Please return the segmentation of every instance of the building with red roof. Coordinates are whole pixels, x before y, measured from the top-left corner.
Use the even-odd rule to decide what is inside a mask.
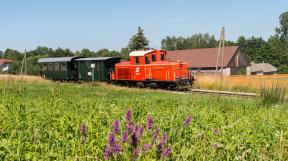
[[[8,71],[9,67],[9,66],[12,62],[12,60],[8,59],[0,59],[0,72],[3,72]]]
[[[181,60],[187,62],[190,69],[194,72],[206,74],[209,73],[215,73],[216,70],[217,58],[219,48],[204,48],[202,49],[190,49],[184,50],[168,51],[167,54],[167,58],[173,60]],[[241,51],[240,47],[238,46],[232,46],[230,47],[225,47],[224,51],[223,62],[223,71],[224,75],[234,75],[239,74],[244,71],[248,74],[250,74],[250,67],[251,65],[248,59]],[[222,63],[221,58],[221,54],[219,55],[218,64],[218,69],[220,70]]]

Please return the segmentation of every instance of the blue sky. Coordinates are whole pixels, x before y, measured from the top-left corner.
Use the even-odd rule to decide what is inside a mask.
[[[265,40],[274,33],[274,28],[278,26],[278,18],[281,13],[288,10],[288,0],[221,0],[217,1],[213,0],[201,0],[201,1],[189,0],[97,0],[1,0],[0,5],[0,50],[11,48],[23,51],[25,48],[29,50],[41,45],[53,48],[59,47],[72,49],[73,51],[85,48],[96,50],[103,48],[118,50],[126,46],[130,38],[137,30],[137,26],[141,26],[144,29],[146,37],[150,40],[150,46],[159,48],[161,39],[167,36],[189,36],[196,33],[205,33],[214,34],[218,40],[221,26],[226,26],[226,38],[230,40],[236,40],[240,35],[249,36],[262,36]]]

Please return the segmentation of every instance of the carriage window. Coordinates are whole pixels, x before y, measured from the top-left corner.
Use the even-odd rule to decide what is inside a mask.
[[[67,69],[66,64],[65,63],[61,63],[61,69],[62,71],[66,71]]]
[[[42,71],[46,71],[47,69],[47,64],[42,64]]]
[[[59,64],[60,63],[55,63],[54,66],[54,70],[57,71],[60,69]]]
[[[163,54],[161,54],[161,61],[164,61],[165,59],[165,55]]]
[[[152,56],[152,62],[155,62],[156,60],[156,55],[154,53]]]
[[[138,64],[139,64],[139,57],[135,57],[135,63]]]
[[[149,56],[146,56],[145,58],[145,62],[146,64],[150,64],[150,61]]]
[[[48,65],[48,70],[51,71],[53,70],[53,65],[54,64],[50,63]]]

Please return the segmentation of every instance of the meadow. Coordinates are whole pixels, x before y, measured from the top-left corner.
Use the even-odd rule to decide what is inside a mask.
[[[196,78],[196,83],[194,87],[195,88],[205,89],[216,90],[235,91],[244,92],[248,92],[257,93],[263,88],[268,88],[276,84],[280,84],[288,87],[288,75],[286,74],[280,74],[276,75],[252,75],[248,76],[244,75],[224,76],[223,77],[214,75],[198,75],[194,78]]]
[[[259,105],[259,100],[243,98],[228,98],[204,95],[171,93],[167,91],[143,89],[130,89],[101,83],[89,84],[79,84],[52,82],[39,78],[27,79],[1,77],[0,82],[0,160],[102,160],[106,159],[115,160],[236,160],[288,160],[288,103],[275,104],[263,107]],[[131,153],[130,142],[123,143],[122,133],[127,127],[127,113],[130,109],[132,113],[131,120],[145,131],[142,138],[138,140],[137,145],[139,152],[137,156]],[[112,130],[121,131],[114,138],[122,149],[107,158],[107,147],[110,142]],[[151,142],[150,134],[159,128],[159,136],[149,151],[144,153],[142,147]],[[164,148],[172,150],[166,157],[157,156],[157,149],[163,140],[165,140]],[[153,116],[153,125],[151,129],[145,124]],[[119,126],[114,127],[118,120]],[[167,133],[167,139],[163,139]]]

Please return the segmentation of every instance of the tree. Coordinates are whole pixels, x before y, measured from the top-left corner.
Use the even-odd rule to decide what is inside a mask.
[[[121,57],[126,60],[130,59],[129,58],[129,50],[126,46],[126,48],[122,48],[120,52]]]
[[[279,18],[280,27],[276,28],[275,30],[278,35],[280,35],[282,41],[288,41],[288,11],[283,13],[282,13]]]
[[[138,33],[132,36],[132,38],[130,40],[128,45],[129,51],[144,50],[148,49],[149,42],[145,36],[144,35],[144,30],[139,27],[138,28]]]

